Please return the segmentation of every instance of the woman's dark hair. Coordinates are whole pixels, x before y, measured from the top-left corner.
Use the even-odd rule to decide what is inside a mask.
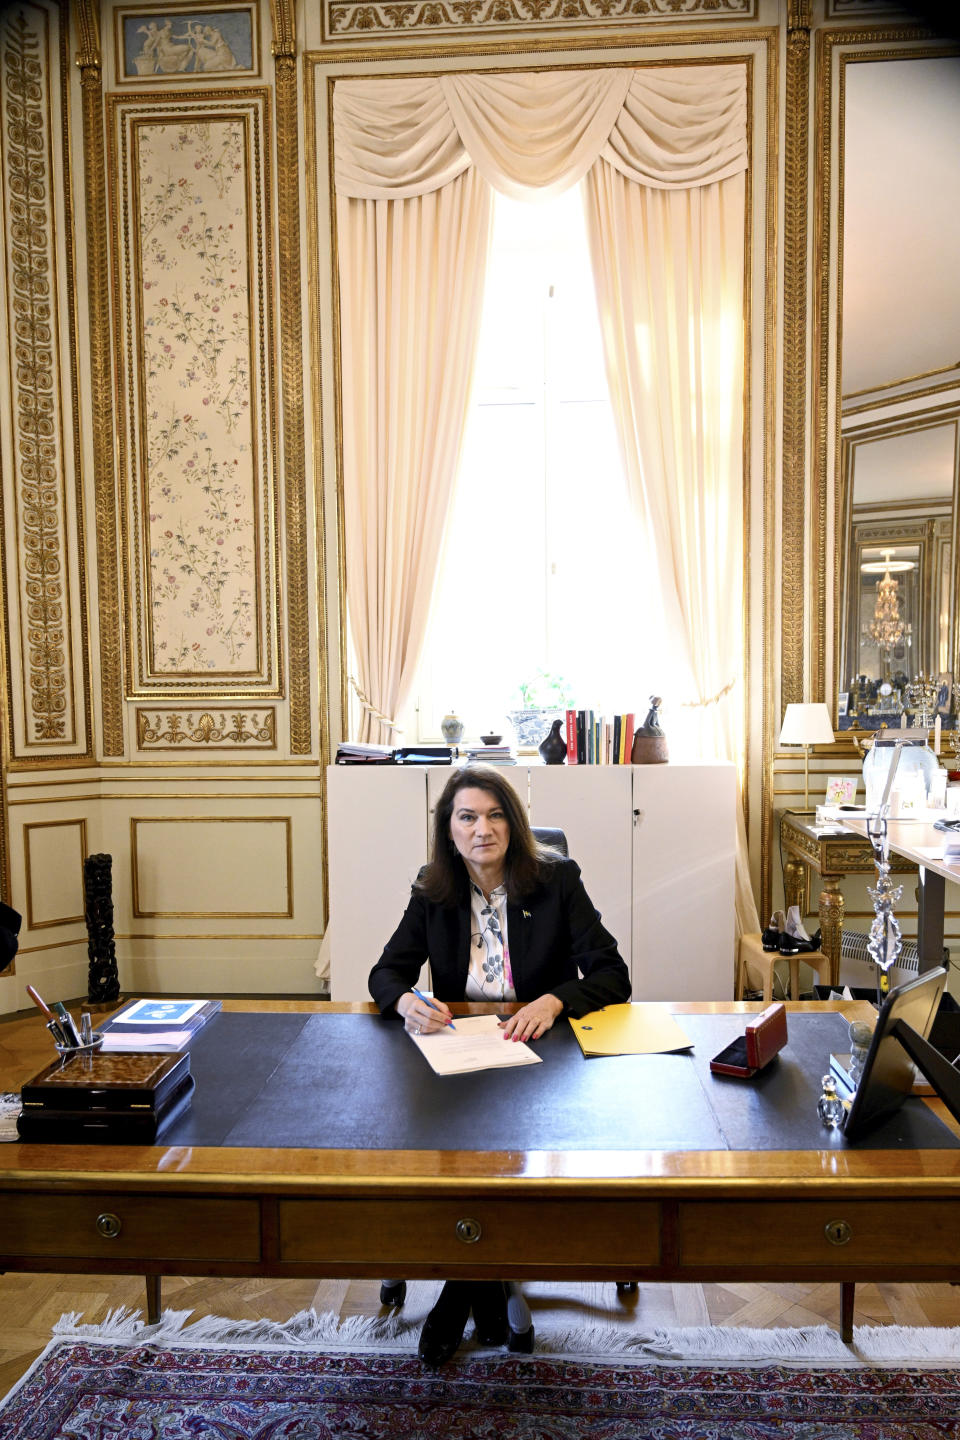
[[[432,902],[448,905],[457,904],[466,893],[468,876],[464,862],[451,837],[450,824],[457,794],[465,788],[477,788],[492,795],[506,816],[510,834],[504,865],[504,880],[509,900],[514,903],[532,892],[540,882],[544,867],[562,858],[557,851],[539,843],[533,835],[524,809],[514,788],[491,766],[471,765],[455,771],[444,788],[435,808],[430,863],[425,867],[416,883]]]

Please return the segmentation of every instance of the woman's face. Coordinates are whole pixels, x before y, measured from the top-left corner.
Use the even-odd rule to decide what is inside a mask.
[[[465,787],[455,795],[450,821],[450,835],[471,876],[500,876],[510,840],[510,828],[507,817],[496,796],[481,788]]]

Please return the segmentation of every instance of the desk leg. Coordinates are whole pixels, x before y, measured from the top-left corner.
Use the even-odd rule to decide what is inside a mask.
[[[830,960],[830,985],[836,987],[839,981],[844,907],[843,896],[836,882],[825,878],[819,901],[819,917],[821,933],[821,949]]]
[[[855,1304],[855,1282],[841,1282],[841,1338],[844,1344],[852,1344],[853,1334],[853,1320]]]
[[[161,1298],[162,1276],[149,1274],[145,1277],[147,1321],[148,1324],[155,1324],[159,1322],[161,1314]]]
[[[917,938],[920,972],[941,965],[944,937],[945,878],[921,866],[918,875],[918,934]]]

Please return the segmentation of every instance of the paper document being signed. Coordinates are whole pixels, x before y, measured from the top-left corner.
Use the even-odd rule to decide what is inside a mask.
[[[454,1029],[448,1027],[440,1032],[411,1037],[435,1072],[442,1075],[463,1073],[485,1069],[541,1063],[541,1058],[526,1043],[505,1040],[496,1015],[456,1016]]]

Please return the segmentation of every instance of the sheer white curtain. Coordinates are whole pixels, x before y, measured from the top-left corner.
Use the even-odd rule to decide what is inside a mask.
[[[341,367],[347,600],[360,689],[367,700],[359,739],[392,742],[392,728],[378,716],[394,717],[419,661],[462,440],[478,332],[492,211],[490,187],[472,168],[440,189],[403,199],[338,199],[338,234],[341,251]]]
[[[589,172],[583,186],[610,386],[628,482],[636,503],[645,515],[657,553],[664,603],[675,644],[683,647],[696,692],[685,701],[695,728],[698,755],[743,763],[743,361],[744,173],[697,188],[667,189],[635,184],[602,159]],[[741,777],[738,799],[737,921],[741,933],[760,927],[748,869]]]

